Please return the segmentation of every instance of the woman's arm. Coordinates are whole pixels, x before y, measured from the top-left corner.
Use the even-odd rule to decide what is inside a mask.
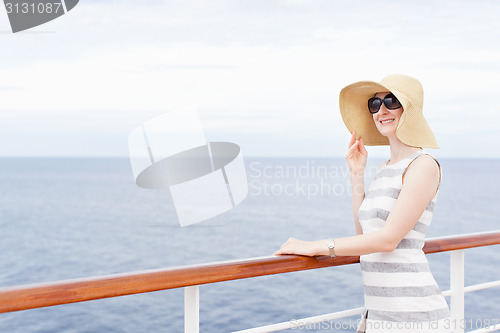
[[[415,160],[408,168],[400,194],[382,229],[374,232],[354,236],[335,239],[335,255],[340,256],[355,256],[378,252],[388,252],[393,251],[408,232],[413,228],[435,194],[439,183],[439,167],[433,158],[423,154]],[[309,256],[328,255],[329,251],[327,245],[331,239],[315,241],[304,241],[291,238],[274,254],[296,254]]]
[[[356,134],[353,130],[348,146],[348,150],[345,157],[347,161],[350,171],[350,178],[352,189],[352,205],[354,221],[356,233],[358,235],[362,234],[362,230],[358,216],[358,211],[365,197],[364,178],[364,172],[367,160],[367,153],[362,138],[356,141]]]

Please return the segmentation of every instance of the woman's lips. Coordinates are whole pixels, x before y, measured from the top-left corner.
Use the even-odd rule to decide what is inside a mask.
[[[393,122],[395,119],[387,119],[385,120],[381,120],[380,122],[381,124],[385,124]]]

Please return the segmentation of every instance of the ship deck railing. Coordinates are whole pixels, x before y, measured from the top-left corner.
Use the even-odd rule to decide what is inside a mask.
[[[184,333],[199,333],[199,286],[213,283],[307,270],[359,263],[359,257],[332,257],[326,256],[310,257],[291,255],[262,257],[177,267],[141,271],[52,282],[0,288],[0,313],[4,313],[93,300],[179,288],[184,288]],[[488,232],[458,235],[427,239],[424,248],[426,254],[450,251],[450,290],[442,293],[450,298],[451,323],[455,332],[465,332],[464,299],[465,293],[500,286],[500,280],[490,281],[468,286],[464,285],[464,249],[500,244],[500,230]],[[354,316],[362,313],[363,307],[291,321],[240,330],[239,333],[271,332],[293,328],[294,322],[319,323]],[[487,326],[481,327],[469,332],[491,332],[500,330],[500,322]],[[491,300],[492,304],[500,304],[500,300]]]

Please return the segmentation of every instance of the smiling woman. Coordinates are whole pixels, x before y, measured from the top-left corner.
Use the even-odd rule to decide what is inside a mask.
[[[382,135],[387,136],[396,130],[399,123],[400,118],[403,112],[402,106],[398,99],[391,93],[384,92],[382,93],[377,93],[374,97],[369,99],[368,104],[369,111],[373,114],[373,119],[376,126],[378,130]],[[385,107],[382,112],[379,112],[383,101]]]
[[[287,254],[345,256],[361,256],[360,261],[364,286],[365,310],[358,332],[446,332],[446,327],[449,322],[449,308],[429,268],[425,255],[422,250],[426,233],[430,225],[441,179],[441,168],[435,159],[423,151],[422,147],[438,147],[433,134],[422,115],[423,91],[419,80],[403,75],[390,75],[379,83],[368,81],[358,82],[344,88],[340,94],[340,109],[345,124],[352,133],[346,157],[349,166],[352,189],[352,203],[356,236],[308,242],[291,238],[274,254],[280,255]],[[366,145],[390,144],[391,159],[381,164],[369,189],[365,195],[364,175],[367,159]]]

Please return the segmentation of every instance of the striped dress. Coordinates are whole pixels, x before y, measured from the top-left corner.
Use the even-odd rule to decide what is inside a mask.
[[[429,268],[426,257],[422,250],[426,233],[430,225],[437,196],[437,192],[414,227],[402,240],[394,251],[369,254],[361,256],[360,261],[364,286],[365,312],[357,332],[450,332],[446,328],[449,324],[449,308]],[[383,164],[379,166],[376,177],[371,184],[363,202],[358,212],[358,216],[364,233],[376,231],[382,228],[401,190],[403,174],[409,165],[419,156],[426,153],[421,150],[392,165]]]

